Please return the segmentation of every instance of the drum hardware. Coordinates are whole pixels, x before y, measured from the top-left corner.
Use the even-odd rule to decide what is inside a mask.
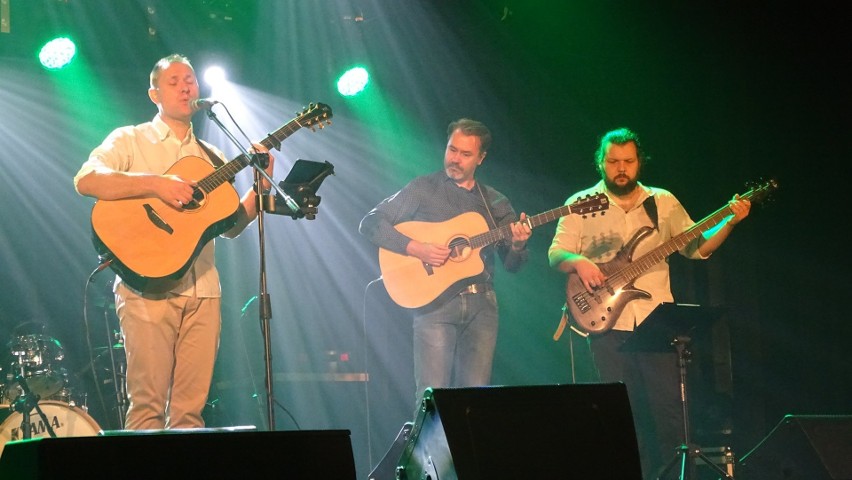
[[[129,405],[126,386],[126,362],[123,338],[120,332],[114,330],[113,335],[114,344],[108,349],[110,358],[112,378],[116,400],[118,424],[122,430],[125,424],[126,414]],[[117,358],[116,352],[120,352],[122,358]]]
[[[62,344],[46,332],[43,326],[31,327],[29,323],[17,327],[10,341],[5,343],[6,351],[0,370],[0,453],[6,441],[48,436],[52,437],[97,435],[101,428],[88,414],[88,394],[77,388],[74,381],[77,377],[62,366],[65,355]]]
[[[120,338],[120,334],[116,331],[114,340],[118,341],[110,346],[96,347],[91,350],[96,354],[87,365],[78,371],[75,376],[80,376],[90,372],[95,383],[97,394],[95,400],[100,402],[99,404],[105,413],[115,410],[115,423],[112,429],[123,429],[128,403],[126,385],[126,362],[124,358],[124,346]],[[115,406],[109,409],[101,389],[102,385],[113,389],[115,397]]]
[[[56,435],[47,417],[39,405],[39,397],[31,392],[27,383],[26,376],[22,365],[16,376],[15,380],[22,393],[18,397],[12,405],[12,409],[16,412],[21,413],[22,417],[21,425],[22,439],[28,439],[32,438],[32,434],[30,420],[31,411],[35,409],[50,436],[55,439]]]

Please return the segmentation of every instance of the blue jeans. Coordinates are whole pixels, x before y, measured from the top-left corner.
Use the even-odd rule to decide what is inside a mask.
[[[498,313],[496,293],[492,290],[480,293],[457,295],[443,305],[415,317],[413,327],[414,370],[417,396],[418,401],[425,388],[462,387],[487,385],[490,381],[498,328]]]

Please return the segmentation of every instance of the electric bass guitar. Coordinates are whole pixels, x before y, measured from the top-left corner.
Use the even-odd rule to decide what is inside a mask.
[[[238,194],[230,182],[238,172],[251,164],[251,159],[241,155],[216,169],[202,158],[191,156],[180,158],[166,173],[197,182],[192,201],[178,209],[154,197],[100,200],[94,204],[91,215],[92,241],[103,263],[109,262],[109,267],[130,286],[141,291],[152,291],[158,288],[167,289],[169,284],[183,276],[206,243],[234,226],[240,201]],[[312,103],[299,115],[258,143],[269,149],[280,149],[281,142],[302,127],[323,129],[330,121],[332,114],[330,107],[320,103]]]
[[[566,306],[573,321],[580,330],[590,334],[600,334],[611,330],[628,302],[638,298],[652,298],[648,292],[634,287],[635,280],[652,267],[694,240],[700,235],[718,224],[733,212],[727,204],[675,237],[634,260],[633,254],[638,244],[654,230],[648,226],[640,228],[615,256],[612,260],[597,265],[607,277],[603,285],[596,287],[592,292],[588,292],[577,274],[568,274],[566,288]],[[761,201],[779,186],[775,180],[769,180],[752,188],[739,198],[750,200],[753,204]]]
[[[511,239],[511,225],[505,225],[489,231],[485,218],[477,212],[467,212],[446,221],[437,222],[409,221],[398,224],[394,227],[401,233],[420,242],[445,245],[452,250],[446,264],[439,266],[428,265],[416,257],[400,254],[383,248],[379,248],[379,264],[385,286],[392,300],[402,307],[417,308],[432,302],[456,282],[477,275],[485,269],[479,252],[482,248],[498,241]],[[526,219],[531,229],[569,214],[594,215],[609,208],[608,197],[602,193],[576,201],[572,204],[553,209]]]

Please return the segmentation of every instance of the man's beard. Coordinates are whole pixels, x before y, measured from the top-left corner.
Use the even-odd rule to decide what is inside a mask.
[[[608,190],[617,196],[621,196],[626,195],[632,192],[638,185],[638,179],[630,180],[626,184],[622,186],[607,178],[604,178],[605,184]]]

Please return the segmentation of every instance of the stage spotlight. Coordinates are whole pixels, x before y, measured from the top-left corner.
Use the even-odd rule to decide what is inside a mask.
[[[344,96],[355,96],[365,89],[369,81],[369,75],[366,69],[362,67],[354,67],[343,73],[337,82],[337,88],[339,93]]]
[[[42,66],[49,70],[58,70],[68,65],[73,59],[76,53],[76,45],[69,37],[57,37],[44,45],[39,52],[39,59]]]
[[[213,66],[206,69],[203,76],[204,80],[211,88],[215,88],[222,85],[227,81],[227,77],[225,71],[222,67],[217,66]]]

